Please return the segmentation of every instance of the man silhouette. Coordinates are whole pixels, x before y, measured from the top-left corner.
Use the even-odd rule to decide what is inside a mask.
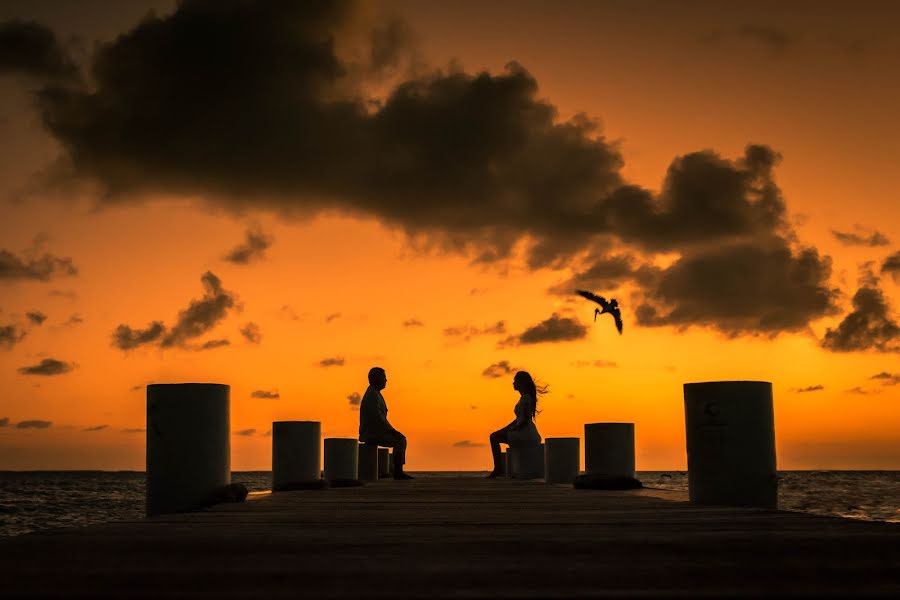
[[[394,479],[399,480],[414,479],[403,471],[407,441],[406,437],[389,423],[387,419],[388,410],[381,392],[386,386],[387,378],[384,369],[377,367],[372,367],[368,373],[369,385],[360,403],[360,414],[359,441],[394,448]]]

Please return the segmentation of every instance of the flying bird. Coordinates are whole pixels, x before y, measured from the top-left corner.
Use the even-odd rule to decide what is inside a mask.
[[[602,307],[602,310],[595,308],[594,319],[595,322],[598,315],[608,313],[612,315],[614,319],[615,325],[619,333],[622,334],[623,326],[620,311],[617,300],[614,298],[608,301],[603,297],[584,290],[576,290],[577,294],[598,304]]]

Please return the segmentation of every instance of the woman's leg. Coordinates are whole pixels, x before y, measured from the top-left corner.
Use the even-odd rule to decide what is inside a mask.
[[[505,465],[502,464],[502,452],[500,446],[501,443],[508,443],[508,427],[504,427],[503,429],[493,432],[490,436],[490,441],[494,465],[491,475],[494,476],[500,475],[505,473]]]

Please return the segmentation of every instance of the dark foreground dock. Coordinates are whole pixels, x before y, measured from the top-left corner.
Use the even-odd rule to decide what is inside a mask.
[[[900,525],[748,509],[702,508],[671,500],[672,493],[647,491],[619,492],[583,491],[536,482],[502,480],[425,478],[407,482],[383,481],[358,488],[287,492],[259,497],[242,504],[219,505],[203,512],[0,539],[0,597],[161,597],[268,598],[277,597],[360,598],[699,596],[801,595],[806,596],[900,597]]]

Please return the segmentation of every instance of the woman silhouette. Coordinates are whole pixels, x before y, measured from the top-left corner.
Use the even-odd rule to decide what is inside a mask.
[[[504,473],[500,444],[505,443],[511,446],[529,446],[540,445],[541,437],[533,420],[537,412],[536,407],[538,393],[545,393],[544,389],[538,389],[529,373],[524,371],[519,371],[514,375],[513,388],[520,393],[520,398],[514,409],[516,419],[500,430],[493,432],[490,436],[490,442],[493,456],[494,466],[493,470],[487,477],[494,478]]]

